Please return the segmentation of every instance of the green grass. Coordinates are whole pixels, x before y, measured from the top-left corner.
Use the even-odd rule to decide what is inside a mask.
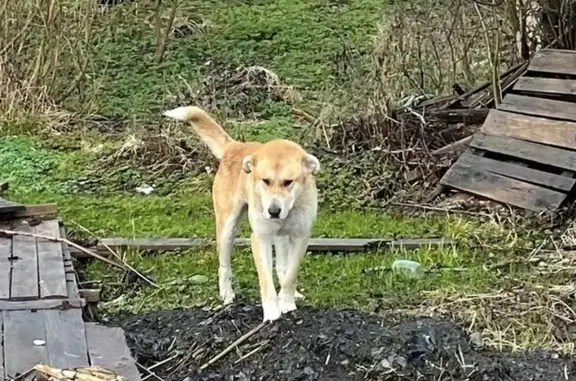
[[[306,91],[308,101],[313,101],[319,91],[329,87],[335,92],[342,81],[337,66],[344,48],[350,46],[366,51],[370,48],[370,36],[374,34],[386,3],[375,0],[365,0],[350,2],[331,2],[312,0],[238,2],[202,1],[188,0],[180,4],[176,20],[191,21],[204,26],[198,27],[187,36],[170,40],[165,60],[158,67],[151,64],[154,51],[153,4],[144,2],[129,2],[116,6],[99,19],[99,43],[91,68],[98,83],[86,95],[96,109],[105,114],[124,115],[131,118],[156,116],[173,96],[186,90],[186,82],[196,87],[203,73],[224,70],[224,66],[263,66],[278,74],[286,81]],[[75,108],[83,108],[83,104],[76,104]]]
[[[497,236],[501,233],[497,225],[481,223],[456,217],[436,216],[412,218],[380,210],[348,209],[320,208],[318,221],[314,229],[314,237],[385,237],[389,238],[440,237],[458,240],[460,247],[427,248],[413,251],[375,252],[347,255],[308,255],[304,266],[300,283],[307,296],[306,303],[327,306],[342,306],[376,309],[383,305],[396,306],[420,302],[421,291],[463,289],[478,292],[485,290],[493,283],[495,277],[482,268],[482,258],[468,248],[468,239],[477,236]],[[11,188],[6,197],[25,203],[57,202],[59,213],[72,231],[80,236],[85,235],[75,224],[85,227],[99,237],[214,237],[214,224],[208,180],[194,187],[187,181],[182,182],[168,195],[137,195],[124,192],[113,192],[97,195],[80,193],[71,186],[71,180],[89,170],[89,150],[53,150],[33,138],[10,138],[2,139],[0,159],[5,168],[15,168],[8,171]],[[217,257],[213,249],[201,249],[161,255],[146,255],[132,251],[124,254],[130,263],[155,278],[161,289],[147,287],[131,289],[121,300],[107,304],[107,312],[129,311],[136,312],[153,309],[216,302],[216,281]],[[470,268],[466,273],[448,271],[437,274],[429,274],[419,279],[411,279],[395,273],[380,271],[363,274],[364,269],[390,265],[396,258],[410,258],[418,261],[428,268]],[[248,249],[238,249],[234,259],[234,265],[239,297],[258,299],[257,277]],[[92,262],[88,269],[91,278],[117,283],[121,274],[109,270],[103,263]],[[239,235],[249,237],[249,226],[244,218]],[[194,281],[194,275],[202,275],[208,278],[208,282],[199,284]],[[118,291],[112,290],[110,295],[116,295]]]

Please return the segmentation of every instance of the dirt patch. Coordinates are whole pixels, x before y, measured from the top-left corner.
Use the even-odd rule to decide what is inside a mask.
[[[114,321],[125,329],[128,342],[138,362],[147,367],[169,359],[153,369],[155,373],[165,381],[200,380],[473,380],[573,380],[576,367],[574,359],[561,357],[554,353],[540,351],[513,354],[494,351],[483,347],[452,322],[422,317],[389,317],[383,318],[352,310],[324,310],[305,306],[276,322],[266,326],[226,356],[201,372],[200,367],[237,339],[260,323],[261,313],[259,306],[250,304],[237,304],[225,310],[210,311],[198,308],[155,312],[144,316],[135,316]]]

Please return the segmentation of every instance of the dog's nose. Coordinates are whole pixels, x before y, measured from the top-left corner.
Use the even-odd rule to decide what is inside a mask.
[[[277,205],[276,204],[272,204],[268,209],[268,211],[269,215],[273,218],[278,218],[281,212],[281,208]]]

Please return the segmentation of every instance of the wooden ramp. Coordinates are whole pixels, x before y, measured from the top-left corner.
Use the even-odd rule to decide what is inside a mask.
[[[441,180],[442,185],[522,208],[540,212],[557,210],[563,203],[574,188],[576,168],[576,51],[543,49],[534,55],[525,74],[519,78],[497,108],[491,110],[481,129],[472,139],[466,152],[462,154]]]
[[[125,341],[123,333],[119,328],[108,328],[89,323],[85,324],[82,317],[82,307],[86,304],[79,294],[77,282],[68,245],[59,242],[24,235],[0,236],[0,380],[13,378],[29,370],[39,362],[59,368],[99,365],[115,371],[130,381],[139,381],[140,377]],[[57,219],[42,220],[34,219],[29,222],[24,219],[6,221],[6,214],[0,213],[0,228],[7,230],[12,230],[59,238],[65,235],[65,231]],[[11,213],[22,213],[22,208],[16,208]]]

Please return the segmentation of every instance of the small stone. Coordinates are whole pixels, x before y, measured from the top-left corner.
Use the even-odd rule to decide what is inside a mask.
[[[470,342],[474,345],[478,347],[482,347],[483,343],[481,334],[479,332],[475,332],[470,335]]]
[[[33,344],[36,346],[43,346],[47,343],[43,340],[41,340],[35,339],[37,340],[33,340]]]
[[[205,283],[209,281],[208,277],[198,274],[190,277],[190,281],[193,283],[197,284],[201,284]]]
[[[399,356],[394,359],[395,363],[399,365],[401,368],[405,368],[407,365],[407,361],[404,357],[400,356]]]
[[[313,375],[315,373],[313,369],[310,367],[305,367],[304,369],[304,373],[309,376]]]
[[[389,369],[391,368],[391,364],[390,363],[387,359],[383,359],[380,363],[380,366],[385,369]]]
[[[136,192],[141,193],[147,195],[151,194],[154,190],[155,189],[147,184],[143,184],[140,186],[135,188]]]

